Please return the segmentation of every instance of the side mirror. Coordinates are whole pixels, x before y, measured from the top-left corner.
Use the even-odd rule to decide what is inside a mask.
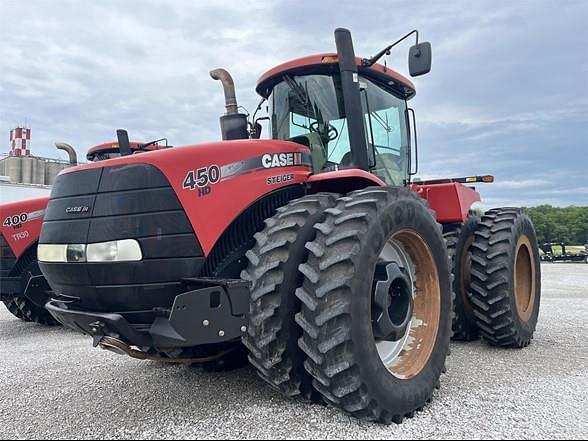
[[[432,59],[432,55],[431,44],[428,42],[424,42],[418,44],[411,47],[409,53],[409,67],[410,75],[414,77],[426,74],[431,70]]]

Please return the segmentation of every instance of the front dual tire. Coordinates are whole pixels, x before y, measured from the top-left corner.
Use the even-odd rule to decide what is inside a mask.
[[[306,253],[297,254],[296,285],[288,285],[289,295],[280,296],[282,302],[291,297],[294,289],[299,302],[288,309],[288,314],[278,319],[275,315],[282,303],[276,303],[277,296],[270,300],[266,315],[256,309],[262,292],[280,284],[279,278],[268,284],[260,281],[263,267],[269,264],[253,256],[247,274],[253,279],[251,323],[266,332],[261,346],[268,348],[268,342],[281,350],[273,353],[262,352],[255,339],[263,334],[250,330],[245,342],[251,349],[251,359],[263,378],[287,379],[292,376],[293,365],[300,379],[294,385],[305,384],[305,396],[317,391],[325,401],[358,418],[385,423],[400,422],[430,401],[445,365],[451,331],[451,311],[452,305],[448,259],[440,228],[424,201],[406,188],[367,188],[330,202],[330,206],[322,208],[321,220],[312,223],[313,227],[305,246]],[[264,326],[258,320],[265,316],[270,317]],[[299,336],[297,347],[292,344],[293,336]],[[284,266],[284,260],[277,259],[276,267]],[[292,268],[294,260],[285,259]],[[295,323],[288,318],[295,314]],[[283,391],[282,384],[273,384]],[[268,230],[277,226],[268,224]]]

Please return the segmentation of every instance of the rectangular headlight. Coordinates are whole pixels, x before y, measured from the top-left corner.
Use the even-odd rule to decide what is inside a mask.
[[[142,253],[139,243],[133,239],[126,239],[122,240],[99,243],[88,244],[86,250],[86,258],[88,262],[110,262],[133,261],[138,261],[142,260]]]
[[[90,244],[39,244],[37,250],[38,258],[39,262],[60,263],[91,262],[119,262],[142,261],[142,253],[138,241],[131,239],[121,240]]]
[[[85,262],[85,244],[39,244],[37,250],[38,260],[42,262],[55,262],[59,263],[74,262]]]
[[[39,244],[37,250],[38,260],[42,262],[67,262],[67,245],[61,244]]]

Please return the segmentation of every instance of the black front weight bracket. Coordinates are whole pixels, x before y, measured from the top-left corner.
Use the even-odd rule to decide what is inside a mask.
[[[149,331],[156,347],[177,347],[218,343],[238,339],[246,330],[246,316],[249,306],[249,282],[237,279],[219,279],[191,278],[183,281],[188,291],[176,297],[169,317],[161,316],[156,317]]]
[[[207,279],[183,279],[186,291],[176,297],[172,308],[154,310],[155,317],[152,323],[139,329],[127,320],[128,313],[102,313],[75,309],[75,303],[57,299],[49,301],[46,307],[58,321],[71,328],[80,330],[94,338],[94,344],[98,345],[103,337],[107,336],[118,339],[128,345],[137,347],[176,348],[189,347],[238,340],[246,330],[246,317],[249,307],[249,283],[243,280]]]

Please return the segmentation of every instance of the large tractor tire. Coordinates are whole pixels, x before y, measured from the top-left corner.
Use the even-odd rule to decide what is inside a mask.
[[[464,341],[471,341],[479,339],[479,332],[470,298],[471,268],[471,261],[470,254],[475,232],[479,222],[479,218],[475,216],[469,216],[465,223],[448,224],[444,226],[444,237],[446,240],[453,278],[453,290],[455,294],[454,308],[453,309],[454,314],[452,327],[453,333],[453,340]]]
[[[335,207],[328,210],[324,221],[316,225],[317,237],[306,245],[310,255],[307,262],[299,267],[304,276],[303,286],[296,291],[304,306],[297,320],[305,332],[298,343],[307,356],[305,367],[313,377],[313,385],[329,403],[358,418],[387,424],[401,422],[406,417],[411,417],[431,400],[445,366],[451,334],[452,298],[448,257],[440,226],[423,200],[407,189],[377,187],[356,191],[340,199]]]
[[[472,277],[471,290],[474,313],[483,338],[494,346],[522,348],[529,345],[535,331],[539,312],[541,284],[540,263],[535,230],[529,217],[520,208],[500,208],[489,211],[483,216],[475,235],[475,240],[472,246]]]
[[[7,309],[12,315],[21,320],[27,322],[32,321],[28,318],[26,316],[20,309],[13,298],[8,300],[4,300],[3,302],[5,305]]]
[[[312,387],[312,380],[303,367],[305,356],[298,346],[298,339],[302,336],[302,331],[295,321],[295,316],[300,310],[300,301],[295,295],[295,290],[302,285],[303,276],[297,268],[307,260],[308,251],[304,246],[315,238],[316,232],[313,226],[324,219],[326,209],[335,205],[336,195],[321,193],[300,198],[277,210],[277,214],[266,220],[266,228],[255,236],[256,244],[247,254],[249,265],[241,277],[251,281],[250,313],[247,333],[242,341],[250,351],[249,360],[257,370],[261,378],[288,397],[300,396],[307,399],[318,401],[321,397]]]

